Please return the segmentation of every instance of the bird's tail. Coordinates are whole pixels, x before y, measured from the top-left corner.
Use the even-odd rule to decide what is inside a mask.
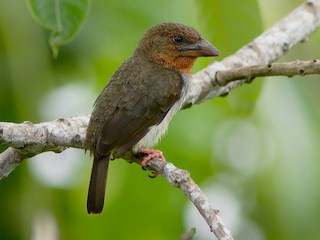
[[[109,154],[108,156],[101,158],[94,158],[92,170],[89,187],[88,193],[87,204],[87,209],[88,213],[96,214],[101,213],[101,212],[103,208],[105,195],[107,176],[108,171],[109,159]]]

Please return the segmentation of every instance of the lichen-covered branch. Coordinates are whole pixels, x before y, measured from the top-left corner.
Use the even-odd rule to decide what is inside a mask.
[[[89,115],[85,116],[85,115],[66,119],[60,119],[50,122],[45,122],[37,124],[34,124],[30,122],[24,122],[20,124],[3,122],[0,122],[0,144],[6,144],[10,147],[0,154],[0,180],[9,175],[22,160],[28,158],[32,157],[43,152],[49,151],[60,152],[69,147],[82,148],[86,133],[87,126],[89,121]]]
[[[236,68],[231,70],[224,70],[216,72],[216,80],[220,86],[224,86],[233,81],[238,80],[252,81],[255,77],[270,76],[286,76],[291,77],[297,75],[303,76],[313,74],[320,74],[320,60],[302,61],[298,60],[291,62],[276,63],[272,63],[265,65],[260,65]]]
[[[180,188],[196,207],[207,223],[211,230],[215,235],[219,239],[231,240],[233,238],[230,232],[226,227],[221,219],[219,215],[219,211],[214,209],[211,205],[207,197],[193,180],[192,180],[188,171],[179,169],[172,164],[167,162],[160,159],[153,159],[148,162],[146,168],[149,170],[155,170],[167,179],[171,185]]]
[[[56,146],[69,147],[82,148],[83,143],[85,138],[87,126],[89,121],[89,115],[84,116],[73,117],[66,119],[61,118],[51,122],[45,122],[37,124],[32,123],[27,121],[19,124],[13,123],[0,122],[0,143],[4,143],[13,147],[20,149],[24,148],[26,146],[32,146],[36,149],[46,149],[55,148]]]

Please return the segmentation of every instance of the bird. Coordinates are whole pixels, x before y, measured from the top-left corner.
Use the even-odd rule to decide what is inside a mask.
[[[87,199],[87,213],[92,214],[98,214],[102,212],[105,196],[109,161],[118,158],[123,158],[128,153],[141,158],[141,166],[145,165],[151,158],[156,158],[164,159],[163,152],[149,148],[156,144],[164,134],[172,117],[180,110],[185,99],[192,77],[191,70],[195,60],[199,57],[219,56],[218,50],[198,33],[194,28],[181,24],[169,22],[164,22],[156,25],[147,30],[133,53],[116,71],[98,97],[95,102],[88,126],[84,146],[91,152],[94,157]]]

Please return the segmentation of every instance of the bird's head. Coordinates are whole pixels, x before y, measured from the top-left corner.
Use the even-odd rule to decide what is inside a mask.
[[[193,64],[197,57],[219,56],[218,50],[206,40],[202,38],[198,32],[192,28],[181,24],[171,23],[161,23],[149,29],[145,34],[141,40],[137,50],[150,60],[162,66],[190,74]]]

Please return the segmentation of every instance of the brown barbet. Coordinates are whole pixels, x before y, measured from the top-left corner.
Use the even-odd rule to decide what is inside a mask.
[[[146,164],[151,158],[164,158],[160,151],[148,148],[156,144],[161,137],[165,133],[169,123],[175,113],[179,111],[185,99],[189,84],[192,80],[191,69],[197,57],[218,56],[219,54],[216,48],[200,36],[198,32],[192,28],[181,24],[171,23],[161,23],[147,30],[131,57],[122,64],[112,77],[97,99],[90,120],[85,143],[85,147],[93,153],[94,158],[88,194],[87,205],[88,213],[100,213],[103,209],[109,160],[119,158],[129,153],[141,158],[142,165]]]

